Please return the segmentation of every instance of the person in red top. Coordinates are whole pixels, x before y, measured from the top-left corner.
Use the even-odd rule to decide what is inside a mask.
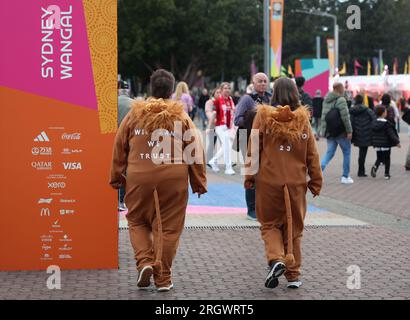
[[[213,158],[209,162],[214,172],[218,172],[219,168],[217,164],[217,161],[222,154],[224,155],[225,169],[225,174],[230,175],[236,174],[232,168],[231,153],[232,144],[230,136],[230,132],[233,127],[234,123],[233,119],[234,115],[235,105],[233,100],[230,95],[231,91],[231,87],[229,83],[222,83],[220,87],[222,92],[221,96],[217,99],[215,99],[214,103],[216,114],[215,132],[221,144],[221,147]]]

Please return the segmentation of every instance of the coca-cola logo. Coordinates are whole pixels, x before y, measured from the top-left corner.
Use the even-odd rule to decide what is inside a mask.
[[[80,140],[81,138],[81,133],[63,133],[61,138],[63,139],[61,140]]]

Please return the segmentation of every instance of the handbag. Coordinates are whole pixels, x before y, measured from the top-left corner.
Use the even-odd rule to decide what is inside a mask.
[[[406,110],[408,111],[405,111],[402,117],[403,121],[410,125],[410,108],[408,109]]]

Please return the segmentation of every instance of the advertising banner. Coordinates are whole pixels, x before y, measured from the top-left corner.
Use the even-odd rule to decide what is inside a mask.
[[[330,75],[329,66],[329,59],[301,59],[295,61],[296,77],[304,77],[306,80],[304,87],[304,91],[308,92],[313,98],[316,94],[316,90],[320,90],[323,97],[328,93],[329,89],[329,79]]]
[[[335,73],[335,40],[333,39],[327,39],[328,58],[329,60],[329,67],[331,78]]]
[[[271,76],[276,77],[280,76],[281,71],[282,57],[282,48],[283,26],[284,0],[271,0],[270,4],[271,8],[270,33],[270,43],[271,59],[270,57],[271,65]]]
[[[105,269],[118,268],[118,223],[116,194],[108,184],[112,146],[117,123],[117,0],[1,0],[0,5],[0,25],[2,44],[0,55],[0,140],[1,151],[0,166],[2,182],[0,188],[0,270],[43,270],[52,264],[64,269]]]

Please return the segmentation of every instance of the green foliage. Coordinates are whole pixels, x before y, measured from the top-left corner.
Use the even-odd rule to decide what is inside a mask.
[[[137,76],[142,83],[147,83],[152,70],[161,67],[172,71],[178,79],[193,84],[199,69],[206,76],[214,80],[234,80],[239,76],[248,77],[250,72],[250,63],[253,55],[259,70],[263,70],[263,0],[119,0],[118,11],[119,19],[119,72],[126,76]],[[410,20],[407,16],[410,11],[410,0],[350,0],[346,1],[324,0],[285,0],[284,38],[283,43],[283,65],[294,64],[295,59],[316,57],[316,36],[322,36],[322,57],[327,57],[326,38],[333,37],[333,21],[328,18],[307,15],[291,12],[295,9],[317,9],[337,15],[340,28],[340,64],[347,61],[349,73],[353,73],[353,60],[357,58],[366,67],[366,60],[378,55],[376,49],[384,49],[384,62],[391,66],[395,57],[399,58],[400,66],[399,70],[403,70],[404,62],[410,52]],[[361,8],[362,18],[362,30],[348,30],[346,23],[348,16],[347,7],[354,4]],[[324,26],[328,27],[328,31],[323,31]]]

